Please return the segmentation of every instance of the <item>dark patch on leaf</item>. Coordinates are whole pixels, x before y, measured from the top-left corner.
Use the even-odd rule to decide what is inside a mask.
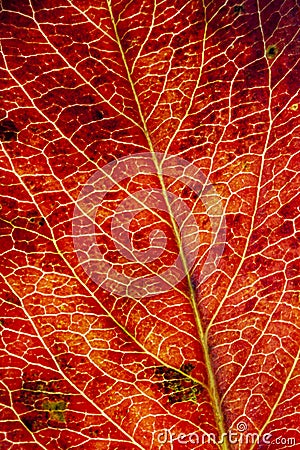
[[[25,373],[22,388],[15,396],[14,403],[21,405],[17,408],[21,408],[26,411],[22,420],[25,425],[30,431],[34,432],[50,426],[57,428],[64,428],[66,425],[66,419],[65,414],[67,406],[70,401],[70,395],[66,393],[62,393],[61,385],[59,379],[55,383],[52,381],[46,381],[38,379],[33,379]]]
[[[107,121],[104,122],[106,123],[101,123],[101,126],[103,126],[104,130],[114,131],[118,129],[119,125],[119,123],[117,119],[111,119]]]
[[[278,212],[279,214],[280,215],[286,219],[295,219],[299,214],[299,207],[300,195],[297,195],[291,200],[280,208]]]
[[[35,432],[43,428],[47,427],[47,413],[43,412],[35,412],[28,414],[22,418],[22,421],[27,428],[28,429],[32,432]]]
[[[258,301],[259,300],[255,297],[252,298],[248,300],[247,300],[245,308],[246,311],[252,311],[255,307]]]
[[[278,231],[277,229],[279,235],[284,236],[292,236],[294,232],[294,228],[293,223],[292,221],[286,221],[279,227]]]
[[[18,130],[13,121],[12,121],[8,119],[5,119],[0,122],[0,141],[5,142],[15,141],[17,138],[17,134],[19,130]]]
[[[95,59],[101,61],[102,58],[100,57],[102,56],[100,51],[98,49],[94,48],[90,48],[90,56]]]
[[[87,95],[82,97],[82,102],[83,104],[87,104],[89,105],[94,104],[96,100],[93,96],[89,95]]]
[[[196,291],[198,286],[197,280],[193,277],[191,277],[191,284],[194,291]],[[187,371],[186,373],[188,373]]]
[[[90,427],[89,431],[88,432],[89,436],[93,438],[98,437],[98,436],[100,432],[100,430],[96,428]]]
[[[21,395],[25,401],[26,397],[27,398],[26,392],[27,390],[30,391],[29,394],[33,395],[34,393],[44,391],[46,390],[47,383],[43,381],[37,380],[24,380],[22,388],[22,393]]]
[[[163,366],[159,366],[155,368],[155,375],[163,375],[165,370],[165,367]]]
[[[57,361],[57,362],[61,369],[66,371],[74,369],[70,363],[70,356],[67,354],[63,354],[56,357]]]
[[[99,110],[95,110],[94,113],[94,118],[97,120],[102,120],[104,116],[103,112]]]
[[[19,299],[15,294],[11,293],[4,293],[6,294],[2,294],[4,300],[9,303],[20,306],[21,304],[20,300]]]
[[[275,45],[269,45],[266,50],[266,55],[268,59],[274,59],[277,55],[279,51],[278,47]]]
[[[194,365],[190,363],[185,363],[187,364],[183,364],[180,369],[185,373],[188,374],[192,373],[191,372],[195,367]]]
[[[190,379],[189,377],[186,377],[181,373],[173,369],[167,368],[163,366],[158,366],[155,370],[155,375],[163,378],[156,384],[164,393],[168,395],[168,401],[172,404],[180,402],[188,401],[197,402],[197,396],[203,389],[203,387],[195,381]],[[190,363],[185,363],[179,369],[188,375],[194,369],[194,365]]]
[[[245,12],[244,6],[242,5],[236,5],[233,7],[233,11],[234,15],[239,15],[244,12]]]

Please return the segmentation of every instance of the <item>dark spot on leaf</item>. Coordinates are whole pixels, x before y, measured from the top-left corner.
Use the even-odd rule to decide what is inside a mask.
[[[90,50],[90,54],[92,58],[99,60],[101,60],[101,52],[99,50],[95,48],[91,48]]]
[[[191,199],[194,200],[195,200],[199,197],[199,193],[198,193],[194,191],[192,191],[191,195]]]
[[[18,130],[15,125],[14,122],[8,119],[5,119],[0,122],[0,141],[5,142],[16,141],[17,137]]]
[[[157,368],[156,366],[155,373],[157,375],[162,375],[164,373],[165,369],[165,367],[163,366],[158,366]]]
[[[19,299],[16,295],[8,293],[6,294],[2,294],[3,297],[5,301],[8,301],[6,302],[11,303],[17,305],[21,305],[21,303]]]
[[[43,226],[45,223],[45,219],[42,217],[32,217],[28,220],[32,223],[36,223],[40,226]]]
[[[156,367],[155,373],[159,378],[163,378],[157,383],[158,388],[168,395],[168,400],[171,404],[180,402],[187,401],[197,402],[197,396],[203,389],[203,387],[195,381],[190,379],[189,377],[186,377],[181,373],[173,369],[167,368],[163,366]],[[188,375],[194,369],[194,365],[190,363],[186,363],[181,366],[180,370],[184,372]]]
[[[35,432],[43,428],[47,427],[47,414],[46,412],[40,413],[35,412],[33,413],[27,414],[26,416],[22,418],[22,421],[27,428],[28,429],[32,432]]]
[[[104,116],[103,112],[99,110],[95,110],[94,115],[95,119],[98,120],[102,120]]]
[[[173,395],[169,396],[169,403],[174,404],[172,403],[176,403],[182,401],[180,398],[180,395],[178,394],[171,394]]]
[[[99,429],[91,427],[90,426],[89,432],[89,436],[92,437],[97,437],[99,434]]]
[[[73,367],[72,366],[70,363],[70,356],[67,354],[63,354],[58,356],[57,357],[57,362],[61,369],[67,371],[72,370]]]
[[[194,365],[190,363],[185,363],[187,364],[183,364],[180,369],[182,369],[180,370],[187,374],[190,374],[191,372],[195,367]]]
[[[85,96],[82,99],[82,103],[91,104],[95,103],[95,98],[93,96],[89,95]]]
[[[102,122],[101,125],[105,130],[113,131],[118,129],[119,123],[117,119],[110,119],[110,120]]]
[[[24,380],[22,388],[23,389],[23,393],[25,396],[24,392],[28,390],[29,391],[30,391],[32,395],[35,392],[41,391],[45,391],[46,389],[47,383],[43,381],[28,380]]]
[[[70,395],[62,392],[64,388],[62,386],[60,380],[52,381],[46,381],[42,379],[35,379],[35,377],[40,375],[33,373],[25,373],[24,376],[21,390],[15,393],[14,398],[14,404],[20,404],[22,409],[26,409],[26,412],[21,420],[29,430],[34,432],[47,427],[52,426],[56,428],[64,428],[66,421],[65,414],[67,406],[70,401]]]
[[[277,55],[279,51],[277,46],[275,45],[269,45],[266,50],[266,55],[268,59],[274,59]]]
[[[235,5],[233,8],[233,13],[236,15],[238,15],[244,12],[245,10],[243,6],[244,5]]]
[[[256,297],[254,297],[250,299],[246,302],[245,310],[248,311],[252,311],[256,305],[256,304],[258,300]]]
[[[30,128],[30,129],[32,132],[33,133],[38,133],[39,131],[39,127],[38,127],[34,125],[33,124]]]
[[[294,219],[298,217],[300,208],[299,205],[300,195],[297,195],[291,200],[280,208],[278,212],[279,212],[280,215],[286,219]]]
[[[197,289],[198,285],[196,280],[197,279],[191,278],[191,284],[194,291]]]
[[[293,223],[292,221],[286,221],[279,227],[278,232],[278,234],[282,236],[292,236],[294,232],[294,228]]]

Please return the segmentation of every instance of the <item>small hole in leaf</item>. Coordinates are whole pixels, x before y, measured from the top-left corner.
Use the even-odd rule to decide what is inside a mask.
[[[269,45],[266,50],[266,55],[268,59],[274,59],[277,55],[279,51],[277,46],[275,45]]]

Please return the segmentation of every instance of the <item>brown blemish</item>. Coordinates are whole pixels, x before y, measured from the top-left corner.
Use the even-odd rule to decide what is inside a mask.
[[[31,432],[39,431],[41,429],[49,427],[49,422],[56,428],[64,428],[66,423],[66,419],[65,415],[70,396],[61,392],[61,386],[59,381],[54,382],[50,382],[42,380],[33,380],[25,374],[21,390],[19,391],[19,395],[15,397],[15,403],[19,403],[22,410],[27,410],[21,420]]]
[[[197,395],[204,389],[201,385],[188,377],[184,376],[182,372],[189,375],[194,368],[194,365],[190,363],[186,363],[181,366],[180,369],[181,372],[164,366],[158,366],[155,371],[155,375],[163,378],[157,384],[160,390],[167,394],[169,403],[173,404],[175,403],[188,401],[197,402]]]
[[[5,119],[0,122],[0,141],[5,142],[16,141],[17,137],[18,130],[14,122],[8,119]]]

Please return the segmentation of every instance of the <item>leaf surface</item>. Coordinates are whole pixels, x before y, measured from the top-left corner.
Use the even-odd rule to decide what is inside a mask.
[[[1,449],[131,449],[202,449],[209,450],[289,448],[299,442],[299,240],[300,236],[299,157],[299,5],[296,0],[227,2],[168,1],[2,0],[0,14],[0,99],[1,187],[0,236],[1,306]]]

